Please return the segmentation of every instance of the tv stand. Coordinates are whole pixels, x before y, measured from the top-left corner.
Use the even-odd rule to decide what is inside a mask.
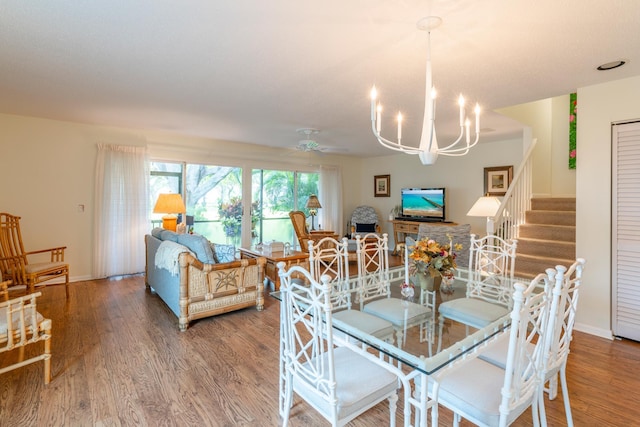
[[[397,255],[398,243],[404,243],[406,236],[413,234],[417,235],[418,233],[420,224],[425,223],[436,226],[440,225],[443,226],[455,226],[459,224],[449,221],[443,221],[437,222],[431,221],[427,222],[423,221],[407,220],[397,220],[389,221],[393,224],[394,244],[393,255]]]

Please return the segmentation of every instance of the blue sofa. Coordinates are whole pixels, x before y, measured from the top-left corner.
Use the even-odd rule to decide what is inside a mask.
[[[185,331],[192,320],[215,315],[255,305],[258,310],[262,310],[264,305],[264,274],[265,258],[235,260],[235,248],[224,245],[211,244],[207,239],[200,235],[179,234],[156,227],[151,234],[145,236],[146,257],[145,284],[155,292],[178,318],[179,330]]]

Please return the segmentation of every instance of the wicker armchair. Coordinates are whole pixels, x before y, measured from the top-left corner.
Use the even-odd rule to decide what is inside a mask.
[[[40,292],[12,299],[8,299],[8,287],[10,281],[0,282],[0,353],[20,348],[19,360],[7,366],[0,366],[0,374],[40,361],[44,361],[44,383],[49,384],[51,377],[51,354],[50,350],[51,328],[51,320],[44,318],[36,309],[36,298],[41,295]],[[41,353],[24,361],[24,348],[29,345],[44,340],[44,347]]]
[[[64,262],[64,253],[66,246],[27,252],[24,249],[19,223],[20,217],[5,213],[0,213],[0,274],[6,279],[10,279],[14,285],[24,285],[27,289],[27,294],[33,293],[36,284],[62,277],[65,278],[66,297],[69,298],[69,265]],[[49,261],[29,263],[27,256],[50,253]]]
[[[302,252],[309,252],[308,243],[311,239],[306,223],[306,215],[301,211],[290,211],[289,214],[293,227],[295,233],[297,238]]]

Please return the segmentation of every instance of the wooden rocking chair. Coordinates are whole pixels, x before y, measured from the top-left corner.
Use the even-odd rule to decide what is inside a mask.
[[[0,213],[0,274],[6,280],[11,280],[14,285],[24,285],[27,289],[27,294],[33,293],[36,284],[61,277],[65,278],[65,285],[66,297],[69,298],[69,265],[64,262],[64,251],[67,247],[59,247],[27,252],[24,249],[19,223],[20,217],[5,213]],[[27,257],[30,255],[43,254],[50,253],[50,260],[46,262],[39,262],[29,263]]]

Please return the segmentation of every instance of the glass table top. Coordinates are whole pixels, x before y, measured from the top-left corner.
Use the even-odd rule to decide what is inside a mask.
[[[462,356],[491,337],[499,333],[509,326],[510,318],[509,314],[478,330],[450,320],[446,318],[440,331],[437,307],[443,302],[466,297],[466,271],[458,270],[452,289],[436,289],[435,314],[433,318],[432,340],[420,342],[420,325],[406,327],[401,345],[398,345],[397,335],[393,343],[384,341],[343,322],[336,318],[332,318],[334,328],[410,367],[428,375],[432,374],[452,361]],[[397,267],[389,270],[389,276],[392,298],[403,298],[401,294],[401,286],[404,281],[404,267]],[[358,276],[350,278],[349,289],[356,289]],[[413,302],[419,302],[420,287],[416,287]],[[354,294],[353,299],[353,309],[359,309],[360,305]],[[270,293],[274,298],[281,299],[281,291]],[[441,348],[438,352],[438,342],[441,342]]]

